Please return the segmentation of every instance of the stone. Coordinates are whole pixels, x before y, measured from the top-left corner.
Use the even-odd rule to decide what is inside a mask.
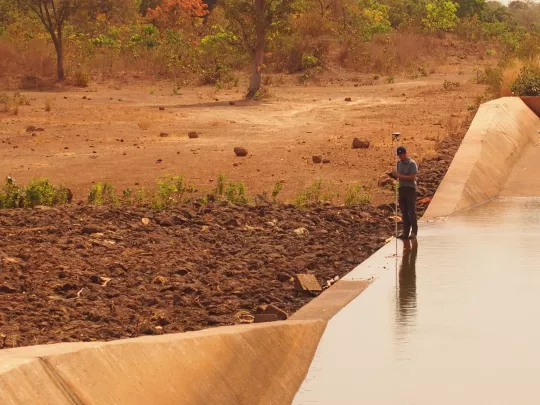
[[[90,277],[90,281],[95,284],[100,284],[100,277],[97,275],[93,275],[91,276]]]
[[[148,218],[142,218],[141,221],[144,225],[149,225],[150,223],[150,219]]]
[[[322,288],[315,276],[312,274],[298,274],[294,276],[294,287],[296,291],[301,292],[318,292],[322,291]]]
[[[277,277],[278,281],[282,282],[286,282],[290,280],[292,278],[289,274],[281,272],[282,273],[278,273]]]
[[[234,106],[235,104],[235,102],[233,101],[229,101],[229,105]]]
[[[194,131],[190,131],[188,134],[188,136],[190,139],[194,139],[199,138],[199,134],[198,133]]]
[[[370,142],[366,140],[360,140],[359,138],[355,138],[353,139],[352,148],[355,149],[366,149],[370,147]]]
[[[258,323],[271,322],[278,321],[278,319],[277,315],[273,314],[256,314],[254,318],[254,323]]]
[[[244,157],[248,155],[248,150],[242,147],[235,147],[234,149],[234,153],[239,157]]]
[[[36,127],[31,125],[32,126],[30,126],[26,128],[26,132],[31,133],[29,132],[34,132],[36,129]]]
[[[96,226],[92,225],[87,225],[83,227],[81,231],[84,234],[88,234],[88,235],[102,232],[102,230]]]
[[[162,137],[167,137],[170,135],[167,133],[161,132],[159,136]]]
[[[165,109],[165,107],[161,107],[163,106],[159,107],[160,112],[161,111],[164,111]]]
[[[8,285],[0,285],[0,293],[16,293],[17,291],[16,289]]]
[[[349,97],[348,97],[346,98],[345,99],[346,102],[350,102],[353,100]]]
[[[273,305],[268,305],[264,311],[263,314],[272,315],[276,315],[277,319],[280,320],[287,320],[288,318],[288,314],[284,311],[280,309]]]
[[[318,155],[313,155],[312,158],[312,162],[316,164],[318,164],[322,162],[323,161],[322,156]]]
[[[328,159],[323,159],[323,162],[321,163],[325,164],[329,164],[330,162],[330,160]]]
[[[164,277],[162,276],[158,276],[154,278],[152,282],[154,284],[165,285],[167,283],[167,279]]]

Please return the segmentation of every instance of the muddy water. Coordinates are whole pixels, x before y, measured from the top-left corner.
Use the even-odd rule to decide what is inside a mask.
[[[439,224],[423,227],[419,241],[393,266],[380,269],[377,281],[330,322],[307,377],[294,401],[296,405],[319,404],[420,405],[493,404],[537,404],[540,400],[537,388],[540,371],[540,199],[513,198],[493,201]],[[389,258],[381,256],[381,264]],[[399,256],[403,247],[400,241]]]

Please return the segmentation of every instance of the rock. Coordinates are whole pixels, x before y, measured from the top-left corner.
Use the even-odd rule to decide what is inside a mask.
[[[161,159],[159,159],[155,162],[159,164],[163,162],[163,160]]]
[[[163,227],[168,227],[173,226],[173,223],[171,219],[164,219],[160,221],[159,220],[159,225]]]
[[[237,219],[233,218],[232,218],[225,222],[225,224],[226,226],[231,227],[240,227],[241,225]]]
[[[96,226],[92,225],[87,225],[83,227],[81,231],[84,234],[88,234],[88,235],[96,233],[101,233],[102,231],[102,229]]]
[[[188,136],[190,139],[194,139],[199,138],[199,134],[198,133],[194,131],[190,131],[188,134]]]
[[[162,137],[167,137],[170,135],[167,133],[161,132],[159,136]]]
[[[318,164],[322,162],[323,161],[322,156],[318,155],[313,155],[312,158],[312,162],[316,164]]]
[[[153,284],[161,285],[165,285],[167,283],[167,279],[165,277],[161,276],[156,276],[152,281]]]
[[[273,314],[256,314],[254,319],[254,323],[273,322],[278,320],[278,319],[277,315]]]
[[[96,284],[100,284],[100,277],[97,275],[93,275],[89,277],[91,282]]]
[[[148,218],[142,218],[141,221],[144,225],[149,225],[150,223],[150,219]]]
[[[43,132],[44,130],[44,128],[39,127],[34,129],[36,130],[34,131],[39,132]]]
[[[234,106],[235,104],[235,102],[233,101],[229,101],[229,105]]]
[[[393,183],[394,182],[392,178],[385,174],[384,174],[379,177],[378,186],[380,187],[384,187],[388,185],[392,185]]]
[[[233,167],[238,167],[239,166],[239,162],[234,162],[233,165]]]
[[[278,320],[287,320],[288,318],[288,314],[284,311],[278,308],[273,305],[268,305],[264,311],[263,314],[270,315],[274,315],[276,316]]]
[[[159,107],[160,112],[161,111],[164,111],[165,109],[165,107],[161,107],[163,106]]]
[[[82,99],[86,100],[87,98],[87,96],[83,96]]]
[[[298,274],[294,276],[294,287],[296,291],[303,292],[318,292],[322,291],[322,288],[315,276],[312,274]]]
[[[180,276],[184,276],[190,273],[190,271],[186,269],[180,269],[176,271],[175,274]]]
[[[16,289],[8,285],[0,285],[0,293],[16,293],[17,291]]]
[[[36,129],[36,127],[31,125],[32,126],[30,126],[26,128],[26,132],[31,133],[29,132],[34,132]]]
[[[280,282],[285,282],[289,281],[292,277],[289,274],[281,272],[282,273],[278,273],[277,278]]]
[[[322,163],[325,164],[329,164],[330,162],[330,160],[328,159],[323,159]]]
[[[349,97],[348,97],[346,98],[345,99],[346,102],[350,102],[353,100]]]
[[[248,155],[248,150],[242,147],[235,147],[234,149],[234,153],[239,157],[244,157]]]
[[[352,148],[355,149],[366,149],[370,147],[370,142],[366,140],[360,140],[359,138],[355,138],[353,139]]]

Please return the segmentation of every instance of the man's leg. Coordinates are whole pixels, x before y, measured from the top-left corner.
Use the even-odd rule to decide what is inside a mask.
[[[403,223],[403,231],[402,233],[404,237],[408,237],[410,232],[411,225],[409,217],[409,213],[407,201],[406,189],[402,187],[398,189],[399,195],[399,206],[401,211]]]
[[[409,220],[412,227],[412,234],[417,235],[418,233],[418,228],[416,210],[416,190],[413,188],[409,188],[407,191],[406,205],[407,207]]]

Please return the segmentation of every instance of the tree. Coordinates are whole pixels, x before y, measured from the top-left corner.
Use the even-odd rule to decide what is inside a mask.
[[[426,17],[422,21],[425,29],[430,32],[435,32],[442,33],[453,30],[458,20],[456,13],[459,5],[450,0],[429,0],[426,6]]]
[[[297,2],[293,0],[223,0],[218,3],[225,11],[225,15],[229,23],[228,29],[235,34],[244,48],[249,52],[252,61],[251,70],[251,77],[247,97],[251,98],[255,96],[262,86],[262,72],[264,64],[264,58],[265,50],[267,46],[268,38],[275,34],[279,34],[284,28],[291,13],[297,9]]]
[[[27,4],[31,11],[36,14],[39,19],[51,37],[56,51],[57,59],[57,74],[58,80],[62,81],[65,79],[63,45],[63,31],[65,24],[76,5],[77,0],[27,0]]]
[[[155,25],[161,28],[178,28],[184,26],[187,22],[192,23],[195,19],[203,17],[209,13],[207,5],[201,0],[163,0],[160,4],[153,9],[147,10],[146,18]]]

